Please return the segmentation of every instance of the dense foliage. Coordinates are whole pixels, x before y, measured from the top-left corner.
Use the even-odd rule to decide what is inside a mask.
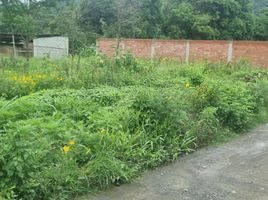
[[[130,182],[143,171],[149,168],[153,168],[176,159],[179,155],[191,152],[210,143],[224,140],[243,132],[254,125],[268,120],[268,70],[255,68],[244,62],[232,64],[199,63],[187,65],[166,59],[154,60],[139,60],[128,54],[119,55],[110,59],[95,53],[95,48],[90,46],[96,37],[103,36],[109,37],[160,38],[217,39],[249,39],[268,40],[268,14],[267,1],[235,0],[92,0],[0,0],[0,33],[20,33],[28,44],[37,34],[61,34],[69,37],[71,49],[76,56],[59,60],[44,59],[0,58],[0,200],[15,200],[19,199],[36,200],[64,200],[119,184]]]
[[[25,59],[19,59],[15,64],[13,60],[3,58],[0,62],[0,138],[1,142],[0,155],[0,199],[25,199],[29,200],[52,199],[72,199],[79,195],[131,181],[142,171],[176,159],[179,155],[193,151],[198,147],[227,138],[236,133],[241,133],[260,120],[267,120],[268,109],[268,70],[253,68],[245,63],[240,63],[233,65],[203,63],[188,65],[181,65],[176,62],[167,60],[151,61],[137,60],[130,55],[123,55],[110,60],[100,55],[94,55],[79,61],[75,58],[62,60],[31,60],[30,68],[25,68]]]
[[[99,36],[114,37],[155,38],[174,38],[197,39],[219,39],[256,40],[268,40],[268,29],[267,0],[226,0],[222,1],[216,0],[142,0],[138,1],[132,0],[64,0],[59,1],[49,0],[28,0],[24,1],[16,0],[0,0],[0,32],[13,32],[23,34],[27,41],[39,34],[60,34],[69,36],[72,44],[75,49],[93,42],[95,38]]]

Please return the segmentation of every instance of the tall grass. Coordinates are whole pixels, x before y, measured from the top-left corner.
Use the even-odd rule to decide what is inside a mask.
[[[268,70],[255,68],[245,63],[240,63],[233,65],[206,63],[199,63],[187,65],[167,60],[139,60],[127,54],[111,59],[98,55],[82,58],[78,63],[78,58],[58,60],[42,59],[32,59],[28,68],[24,67],[25,59],[18,59],[15,64],[7,58],[1,60],[0,89],[0,139],[2,143],[0,150],[0,199],[69,199],[82,194],[95,191],[119,184],[130,182],[144,170],[158,166],[176,159],[179,155],[191,152],[198,148],[232,135],[242,133],[257,123],[267,121],[268,105]]]

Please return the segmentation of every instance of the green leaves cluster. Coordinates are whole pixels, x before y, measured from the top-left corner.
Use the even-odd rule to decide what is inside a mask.
[[[255,15],[253,12],[253,4],[252,0],[226,0],[222,1],[214,0],[158,0],[157,1],[145,0],[134,2],[126,0],[121,0],[121,4],[125,9],[121,9],[117,5],[114,0],[95,2],[97,1],[82,1],[81,20],[81,25],[88,31],[93,30],[99,34],[112,37],[126,37],[149,38],[157,38],[162,37],[186,39],[237,39],[241,40],[262,39],[266,41],[267,37],[257,32],[265,31],[268,32],[266,27],[265,16],[258,11]],[[105,23],[105,27],[101,26]],[[133,9],[129,10],[130,6]]]
[[[268,70],[246,67],[240,64],[229,66],[219,64],[199,63],[191,65],[180,65],[176,62],[159,60],[156,64],[149,61],[141,61],[129,55],[124,55],[111,60],[97,55],[89,58],[80,59],[80,68],[73,67],[71,59],[61,60],[33,60],[27,72],[28,75],[35,72],[59,74],[64,78],[64,85],[56,84],[51,80],[45,81],[42,86],[30,94],[26,92],[21,95],[21,90],[14,90],[14,94],[7,97],[3,95],[0,101],[0,139],[2,145],[0,149],[0,199],[66,199],[112,186],[130,182],[144,170],[158,166],[176,159],[179,155],[194,151],[197,147],[204,146],[223,138],[229,138],[231,134],[243,132],[261,120],[268,120]],[[23,67],[1,69],[4,73],[11,72],[23,73]],[[150,65],[154,66],[153,70],[148,70]],[[3,94],[4,88],[0,88],[0,93]],[[65,68],[70,61],[70,68]]]
[[[90,90],[64,90],[46,91],[28,96],[11,102],[4,102],[6,106],[1,105],[1,132],[0,136],[3,146],[0,151],[0,175],[1,179],[0,192],[1,196],[8,195],[10,191],[3,193],[8,188],[13,188],[13,192],[20,198],[35,199],[65,199],[70,196],[80,194],[88,190],[104,189],[112,184],[119,184],[131,181],[139,172],[166,162],[176,158],[180,153],[192,151],[194,137],[185,133],[184,124],[188,119],[184,111],[180,109],[182,105],[168,98],[168,92],[159,96],[158,91],[152,88],[140,87],[118,89],[109,87]],[[69,152],[64,153],[62,149],[71,140],[76,141]]]
[[[18,33],[24,36],[26,40],[30,40],[38,34],[59,34],[69,36],[73,53],[78,53],[94,42],[96,38],[101,36],[119,38],[164,38],[187,39],[211,39],[228,40],[232,39],[239,40],[268,40],[267,34],[268,30],[267,25],[268,18],[266,1],[248,0],[224,0],[220,1],[216,0],[142,0],[138,1],[130,0],[66,0],[56,1],[48,0],[36,1],[30,0],[24,1],[16,0],[12,1],[0,0],[0,26],[1,32]]]

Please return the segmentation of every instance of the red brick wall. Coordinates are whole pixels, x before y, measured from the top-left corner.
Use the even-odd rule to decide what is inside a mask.
[[[256,65],[267,66],[268,68],[268,42],[252,41],[234,41],[234,50],[233,57],[235,61],[237,61],[243,59],[247,59],[251,61],[252,61],[252,63]]]
[[[104,54],[110,57],[113,56],[116,50],[117,46],[117,41],[113,39],[102,39],[97,41],[97,45],[100,51]]]
[[[172,58],[177,59],[181,61],[185,60],[185,48],[186,50],[185,44],[186,46],[185,41],[181,40],[154,40],[154,48],[155,54],[154,52],[154,57],[159,58]]]
[[[141,39],[125,39],[120,42],[120,47],[124,52],[128,51],[132,53],[137,57],[142,58],[171,58],[176,59],[182,61],[186,61],[188,60],[192,62],[197,61],[203,60],[216,61],[223,61],[227,62],[228,58],[228,49],[231,56],[233,62],[238,61],[242,59],[247,59],[251,61],[254,65],[264,66],[268,67],[268,41],[237,41],[231,42],[227,41],[207,40],[192,40],[188,41],[184,40],[163,40]],[[110,39],[102,38],[97,41],[98,50],[108,56],[114,55],[117,44],[116,39]],[[187,51],[187,42],[189,45],[189,51]]]
[[[227,59],[228,46],[228,42],[226,41],[211,41],[197,40],[194,40],[190,41],[190,61],[208,60],[213,61],[226,61]]]
[[[125,39],[124,44],[124,49],[125,51],[129,51],[135,55],[136,57],[141,58],[150,58],[151,56],[151,52],[152,40],[148,40],[134,39]]]

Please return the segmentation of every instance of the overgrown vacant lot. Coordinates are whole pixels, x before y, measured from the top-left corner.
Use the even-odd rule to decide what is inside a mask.
[[[245,63],[240,63],[233,65],[203,63],[188,65],[183,65],[173,61],[161,60],[152,62],[137,60],[128,54],[110,60],[98,55],[80,59],[78,58],[54,61],[47,59],[31,61],[29,67],[23,59],[15,61],[3,58],[0,63],[0,91],[1,95],[0,106],[0,199],[56,199],[70,199],[80,195],[131,181],[144,170],[158,166],[176,159],[179,155],[193,151],[199,147],[227,139],[234,135],[241,133],[258,123],[267,120],[268,108],[268,70],[255,68]]]

